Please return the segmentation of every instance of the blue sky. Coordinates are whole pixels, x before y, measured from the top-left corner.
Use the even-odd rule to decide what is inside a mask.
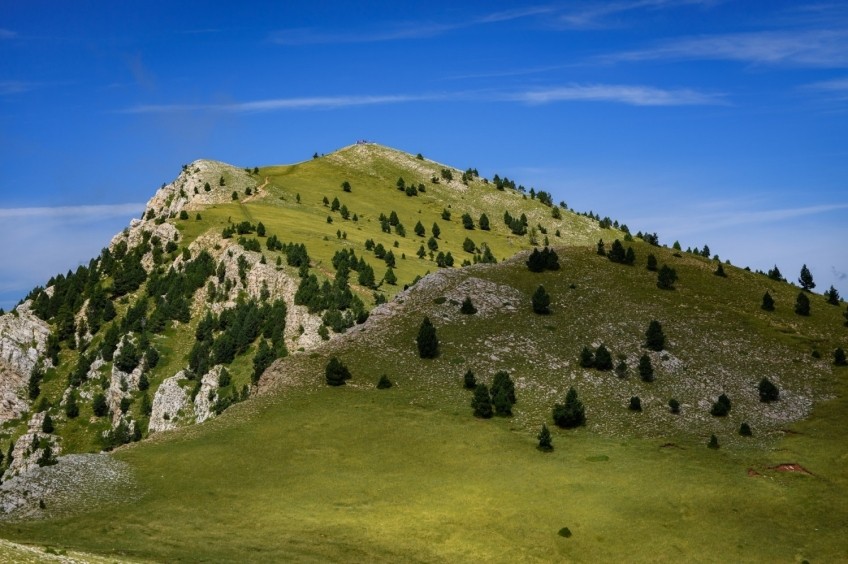
[[[172,181],[183,164],[202,157],[248,166],[296,162],[364,138],[491,176],[496,172],[552,194],[573,208],[612,217],[637,230],[657,232],[663,243],[703,247],[738,265],[766,270],[776,263],[791,280],[807,262],[821,292],[833,283],[844,297],[848,290],[848,5],[843,2],[676,0],[526,3],[491,2],[241,3],[225,8],[194,2],[0,2],[0,306],[9,308],[37,284],[96,255],[163,183]]]

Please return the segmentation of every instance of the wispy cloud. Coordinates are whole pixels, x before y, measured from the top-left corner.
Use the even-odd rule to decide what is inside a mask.
[[[7,208],[0,208],[0,219],[47,218],[86,220],[93,218],[101,219],[111,217],[120,217],[140,213],[146,205],[142,203],[125,203],[121,204],[93,205],[67,206],[41,207]]]
[[[609,102],[638,106],[671,106],[694,105],[723,105],[728,103],[722,94],[709,94],[689,89],[670,90],[638,85],[617,85],[595,84],[593,85],[573,85],[544,89],[526,91],[506,96],[506,99],[532,104],[545,104],[557,102],[580,101]]]
[[[125,114],[156,114],[194,112],[243,113],[256,113],[273,111],[318,110],[422,102],[509,102],[538,105],[560,102],[573,102],[588,101],[618,103],[636,106],[726,105],[725,95],[704,93],[689,89],[669,90],[644,86],[594,84],[590,85],[573,85],[521,91],[467,91],[417,94],[328,96],[283,98],[221,104],[178,104],[140,105],[116,111]]]
[[[327,96],[267,99],[263,100],[222,104],[182,104],[142,105],[120,110],[119,113],[140,114],[194,112],[252,113],[282,110],[334,109],[361,106],[394,104],[441,99],[443,95],[364,95],[360,96]]]
[[[843,101],[848,100],[848,77],[824,81],[803,85],[802,90],[810,91],[818,93],[832,101]]]
[[[690,37],[681,38],[664,43],[656,47],[604,56],[600,59],[609,62],[659,60],[727,60],[767,65],[785,65],[811,67],[840,68],[848,66],[848,30],[802,30],[798,31],[769,31]]]
[[[17,37],[18,34],[14,31],[3,28],[0,28],[0,40],[8,39],[12,39],[16,37]]]
[[[709,6],[718,3],[714,0],[628,0],[626,1],[594,2],[579,4],[566,10],[556,18],[556,22],[566,27],[575,28],[592,28],[607,27],[611,24],[608,20],[612,17],[640,10],[657,10],[677,8],[686,6],[697,5]]]
[[[0,81],[0,95],[8,95],[24,93],[29,91],[35,88],[35,84],[23,81]]]
[[[317,28],[299,28],[279,30],[270,35],[270,42],[281,45],[352,44],[427,38],[474,26],[491,24],[537,16],[555,12],[557,8],[550,6],[530,6],[524,8],[495,12],[454,22],[434,22],[430,21],[404,22],[386,25],[378,29],[350,31],[329,31]]]

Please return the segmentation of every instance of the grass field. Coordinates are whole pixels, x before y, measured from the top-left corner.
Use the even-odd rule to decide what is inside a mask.
[[[266,374],[266,394],[231,408],[220,418],[158,437],[112,454],[130,465],[143,497],[130,503],[110,503],[72,517],[0,523],[0,535],[13,541],[128,559],[168,561],[554,561],[835,562],[848,553],[848,450],[843,421],[848,413],[848,372],[828,365],[829,350],[846,342],[840,309],[815,300],[811,318],[800,318],[790,311],[797,289],[730,267],[727,280],[712,275],[713,262],[637,243],[635,267],[613,264],[584,246],[560,250],[560,272],[531,274],[518,262],[491,268],[471,268],[403,294],[389,323],[379,319],[316,352],[291,355]],[[576,367],[580,346],[602,342],[631,361],[640,352],[645,328],[650,318],[661,319],[668,339],[668,361],[658,360],[657,380],[651,384]],[[486,382],[497,368],[510,370],[518,386],[514,418],[474,419],[460,377],[470,367]],[[587,406],[587,427],[564,432],[550,425],[550,408],[574,384]],[[484,308],[475,316],[460,316],[453,300],[471,277],[496,289],[489,295],[512,302]],[[425,313],[433,319],[441,338],[439,359],[418,360],[413,341]],[[673,264],[681,277],[674,292],[660,292],[643,264],[648,251]],[[323,368],[330,354],[338,354],[351,368],[354,378],[342,389],[323,386]],[[779,383],[784,399],[769,408],[757,402],[755,384],[764,373]],[[554,298],[550,316],[528,315],[529,295],[542,282]],[[735,402],[729,418],[708,416],[709,401],[724,389]],[[537,451],[535,436],[543,419],[554,429],[554,452]],[[758,307],[766,286],[778,302],[778,311],[768,315]],[[628,412],[625,401],[635,392],[643,397],[643,414]],[[669,414],[664,402],[674,393],[684,406],[680,416]],[[755,436],[744,440],[735,433],[741,421],[750,421]],[[387,391],[373,387],[382,372],[397,384]],[[776,466],[795,463],[810,472],[782,472]],[[705,448],[710,433],[719,435],[720,450]],[[568,526],[571,538],[557,534]]]

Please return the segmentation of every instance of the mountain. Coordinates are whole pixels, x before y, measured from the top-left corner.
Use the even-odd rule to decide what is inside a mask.
[[[490,179],[375,144],[358,144],[295,165],[242,169],[211,161],[195,161],[155,194],[144,212],[86,267],[54,278],[0,320],[4,478],[0,502],[8,518],[0,533],[11,539],[110,555],[150,559],[288,559],[545,560],[652,559],[712,551],[714,539],[731,539],[722,556],[741,559],[785,559],[789,553],[822,560],[844,553],[845,543],[831,523],[848,521],[843,501],[848,483],[838,431],[845,409],[845,369],[834,365],[833,351],[846,347],[845,307],[768,276],[660,244],[654,234],[635,234],[611,219],[577,213],[505,178]],[[470,371],[479,383],[511,382],[516,403],[492,397],[504,417],[474,418],[463,376]],[[585,427],[559,430],[551,415],[573,387],[585,407]],[[439,354],[423,360],[415,343],[425,316],[436,329]],[[343,387],[327,387],[324,372],[331,357],[339,358],[352,375]],[[553,453],[534,449],[543,422],[553,432]],[[531,299],[541,286],[551,299],[547,314],[534,313]],[[669,289],[658,288],[658,273],[670,267],[678,277]],[[776,386],[778,401],[760,401],[763,378]],[[646,347],[651,322],[658,322],[665,340]],[[804,521],[762,519],[802,508]],[[812,304],[808,317],[794,313],[799,293]],[[798,548],[795,540],[819,524],[821,533]],[[766,291],[774,301],[774,312],[761,308]],[[388,390],[375,387],[383,375],[393,384]],[[641,541],[650,534],[663,540],[649,547]],[[719,450],[705,448],[711,436],[718,438]],[[787,539],[765,546],[755,538]],[[467,297],[476,313],[461,312]],[[637,397],[642,411],[627,409]],[[117,448],[112,455],[85,454]]]

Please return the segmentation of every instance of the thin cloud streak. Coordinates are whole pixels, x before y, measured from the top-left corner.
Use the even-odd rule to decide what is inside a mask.
[[[138,214],[146,205],[142,203],[125,203],[123,204],[91,205],[44,207],[0,208],[0,219],[43,218],[65,218],[77,220],[122,216]]]
[[[21,81],[0,81],[0,95],[10,95],[24,93],[28,92],[34,89],[35,85],[32,83]]]
[[[717,2],[713,0],[632,0],[626,1],[587,4],[578,9],[566,12],[558,17],[558,22],[568,27],[581,29],[605,27],[609,24],[604,19],[616,15],[643,9],[654,10],[669,9],[692,5],[712,5]]]
[[[555,12],[557,8],[550,6],[531,6],[531,7],[495,12],[476,18],[461,22],[451,23],[417,22],[396,24],[393,28],[383,31],[329,32],[313,28],[297,28],[277,31],[270,36],[269,41],[274,44],[292,46],[326,44],[346,44],[369,43],[434,37],[457,30],[477,26],[516,20]]]
[[[668,90],[651,87],[634,85],[610,85],[598,84],[594,85],[577,85],[529,91],[515,94],[506,98],[530,104],[544,104],[567,101],[580,101],[611,102],[637,106],[671,106],[694,105],[723,105],[727,104],[722,95],[701,93],[690,89]]]
[[[483,102],[514,102],[532,105],[540,105],[558,102],[570,102],[589,101],[619,103],[636,106],[726,105],[725,95],[704,93],[689,89],[669,90],[643,86],[597,84],[593,85],[576,85],[515,92],[497,91],[469,91],[415,95],[404,95],[326,96],[320,97],[282,98],[224,104],[181,104],[141,105],[115,111],[124,114],[156,114],[190,112],[255,113],[272,111],[338,109],[353,107],[421,102],[454,102],[458,101]]]
[[[671,41],[654,48],[630,51],[599,57],[600,62],[631,62],[655,60],[727,60],[767,65],[788,65],[825,68],[840,68],[848,66],[848,30],[806,30],[794,32],[777,32],[771,31],[705,36],[687,37]]]
[[[11,39],[15,38],[18,34],[15,32],[4,28],[0,28],[0,40]]]

